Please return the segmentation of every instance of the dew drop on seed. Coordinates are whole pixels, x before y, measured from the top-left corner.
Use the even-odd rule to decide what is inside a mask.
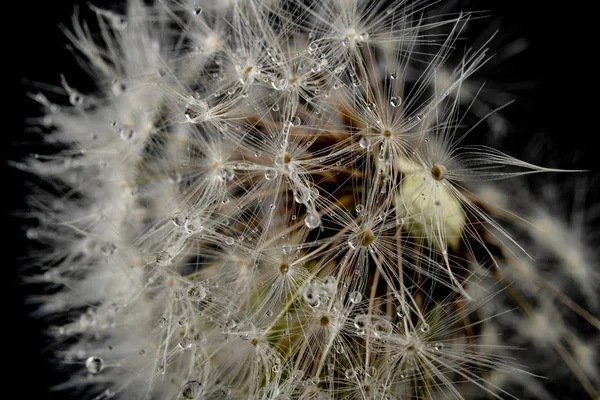
[[[361,301],[362,299],[362,295],[361,293],[357,291],[354,291],[349,294],[349,301],[354,304],[355,304]]]
[[[310,191],[306,188],[298,188],[293,191],[294,195],[294,199],[296,203],[303,204],[307,203],[310,198]]]
[[[136,131],[132,128],[121,128],[119,131],[120,138],[126,141],[130,141],[131,140],[135,137],[136,133]]]
[[[430,327],[429,325],[425,323],[425,324],[422,325],[420,329],[423,333],[425,333],[429,331]]]
[[[290,254],[292,250],[292,246],[291,245],[286,243],[287,244],[283,244],[282,249],[283,254]]]
[[[318,288],[312,284],[311,284],[304,287],[302,295],[304,300],[309,306],[314,307],[318,307],[319,303],[320,303],[319,299],[319,295]]]
[[[390,79],[395,80],[398,78],[398,73],[396,72],[394,72],[390,74]]]
[[[227,321],[225,325],[226,328],[232,330],[230,329],[234,329],[237,325],[237,322],[235,320],[231,319]]]
[[[278,171],[275,169],[271,168],[267,168],[264,175],[266,180],[272,180],[278,177]]]
[[[71,92],[69,95],[69,102],[74,106],[80,106],[83,102],[83,96],[77,92],[75,91],[71,91]]]
[[[182,227],[186,224],[187,220],[187,216],[185,214],[178,212],[173,215],[172,220],[173,224],[177,227]]]
[[[355,207],[356,214],[359,215],[364,211],[364,206],[361,204],[357,204]]]
[[[368,110],[373,111],[377,110],[376,109],[376,104],[373,102],[368,102],[367,105]]]
[[[203,389],[201,383],[197,381],[191,380],[193,381],[188,381],[183,387],[182,391],[182,395],[184,399],[199,399],[203,392]]]
[[[277,103],[272,106],[272,111],[277,112],[280,110],[279,103],[278,105]]]
[[[234,244],[234,242],[235,242],[233,237],[229,237],[229,236],[225,238],[225,243],[230,246]]]
[[[400,97],[398,96],[392,96],[390,99],[390,105],[393,107],[397,107],[401,105],[402,101]]]
[[[351,82],[354,87],[357,87],[361,86],[361,83],[359,79],[355,76],[353,78],[352,76]]]
[[[311,211],[307,213],[305,217],[305,225],[310,229],[314,229],[320,226],[321,220],[319,216],[316,212]]]
[[[346,379],[354,379],[356,376],[356,372],[353,368],[349,368],[345,371],[345,375]]]
[[[197,6],[198,7],[194,7],[193,12],[196,15],[200,15],[202,12],[203,11],[202,8]]]
[[[193,344],[193,340],[191,338],[187,337],[183,337],[179,344],[179,347],[183,349],[187,349],[191,348]]]
[[[443,343],[439,342],[437,342],[436,344],[435,342],[434,349],[437,351],[442,351],[444,346]]]
[[[104,362],[101,357],[94,356],[90,356],[86,361],[85,365],[88,371],[93,374],[97,374],[101,372],[104,368]]]
[[[155,259],[156,263],[162,265],[166,265],[170,264],[171,260],[171,256],[168,252],[164,251],[159,253],[155,256]]]
[[[105,256],[111,256],[115,252],[117,248],[114,244],[110,243],[102,243],[100,247],[100,249],[101,253]]]
[[[368,319],[367,321],[367,316],[363,314],[360,314],[356,316],[354,320],[354,325],[357,330],[361,330],[361,331],[365,329],[367,325]]]
[[[184,114],[188,121],[199,122],[203,121],[207,118],[209,109],[206,101],[194,99],[195,100],[189,103],[185,106]]]
[[[370,143],[368,138],[364,137],[362,137],[359,142],[359,146],[363,149],[365,149],[369,148]]]
[[[301,125],[301,121],[300,117],[296,116],[292,119],[291,123],[293,126],[297,126]]]

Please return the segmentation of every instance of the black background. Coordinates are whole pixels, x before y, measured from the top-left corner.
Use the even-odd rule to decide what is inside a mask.
[[[519,101],[518,112],[511,122],[519,128],[510,140],[516,143],[526,142],[535,135],[543,135],[566,155],[577,154],[575,158],[569,156],[567,165],[571,168],[583,168],[596,171],[597,160],[600,156],[597,141],[600,110],[597,106],[599,69],[595,58],[598,52],[597,15],[583,5],[588,2],[506,1],[473,1],[470,9],[489,10],[492,16],[502,18],[507,30],[527,39],[531,44],[527,52],[508,63],[501,74],[535,82],[534,90],[527,91]],[[74,1],[23,1],[18,9],[4,9],[3,18],[4,35],[2,64],[4,71],[9,70],[14,76],[1,75],[9,84],[9,90],[2,93],[2,118],[8,118],[9,124],[2,132],[4,160],[16,160],[31,150],[21,144],[24,118],[33,114],[38,106],[24,95],[31,87],[25,80],[45,82],[60,86],[59,74],[84,77],[66,46],[67,41],[58,27],[58,22],[69,26]],[[10,287],[4,309],[9,311],[8,316],[0,319],[3,342],[3,368],[9,370],[9,377],[3,374],[4,394],[14,385],[14,395],[9,397],[32,399],[65,399],[64,394],[47,392],[47,388],[58,381],[59,376],[42,352],[45,346],[41,332],[45,326],[42,321],[34,320],[26,316],[32,309],[25,306],[24,294],[27,289],[19,283],[17,266],[26,252],[22,222],[14,216],[23,205],[25,175],[4,164],[2,168],[5,229],[2,233],[2,266],[10,272],[9,278],[1,281]]]

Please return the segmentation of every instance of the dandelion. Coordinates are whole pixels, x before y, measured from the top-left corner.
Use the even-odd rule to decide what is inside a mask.
[[[31,93],[45,114],[31,124],[49,131],[43,138],[56,149],[13,163],[45,183],[29,195],[30,214],[39,224],[27,230],[29,238],[44,245],[44,251],[32,255],[34,267],[25,271],[26,279],[46,284],[52,291],[31,296],[42,319],[58,316],[49,332],[58,342],[55,364],[76,366],[58,389],[79,390],[89,399],[426,399],[517,398],[516,384],[536,393],[549,393],[540,377],[554,364],[592,399],[598,396],[597,336],[600,329],[593,257],[574,231],[585,224],[561,224],[553,213],[523,200],[532,193],[509,190],[494,181],[524,179],[533,174],[576,173],[522,161],[494,147],[467,143],[476,130],[488,126],[510,102],[493,106],[480,98],[476,76],[490,59],[489,41],[475,49],[462,40],[478,13],[448,13],[425,1],[328,0],[319,2],[237,0],[219,1],[128,1],[118,12],[89,5],[98,22],[98,36],[76,13],[66,35],[97,81],[95,91],[78,90],[76,80],[61,75],[62,99],[54,93]],[[577,332],[574,320],[587,325],[593,334]],[[572,287],[557,276],[581,287],[582,294],[574,297]]]

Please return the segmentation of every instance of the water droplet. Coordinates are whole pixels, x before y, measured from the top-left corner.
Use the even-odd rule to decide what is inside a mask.
[[[351,380],[349,379],[354,379],[356,376],[356,371],[352,368],[350,368],[345,371],[345,375],[346,379]]]
[[[280,110],[279,103],[278,105],[277,103],[272,106],[272,111],[277,112]]]
[[[92,356],[87,359],[85,365],[88,371],[93,374],[97,374],[101,372],[104,368],[104,362],[102,358],[96,356]]]
[[[186,215],[180,212],[177,212],[173,215],[172,220],[173,224],[178,227],[183,227],[186,223],[188,219]]]
[[[185,229],[186,233],[191,234],[202,231],[203,227],[199,219],[197,218],[193,218],[195,219],[190,219],[186,221],[185,225]]]
[[[358,78],[359,77],[353,76],[351,80],[351,82],[354,87],[358,87],[361,86],[361,82],[360,81]]]
[[[323,293],[325,297],[331,298],[332,297],[336,294],[337,290],[337,281],[335,277],[330,275],[331,276],[326,276],[323,281],[322,290]]]
[[[359,215],[364,211],[364,206],[361,204],[357,204],[355,207],[356,214]]]
[[[69,99],[70,103],[74,106],[80,106],[83,102],[83,96],[77,92],[75,91],[71,91],[71,92],[69,95]]]
[[[398,73],[396,72],[394,72],[390,74],[390,79],[395,80],[398,78]]]
[[[390,99],[390,105],[393,107],[397,107],[401,105],[402,101],[400,97],[398,96],[392,96]]]
[[[368,316],[364,314],[360,314],[355,317],[354,321],[354,325],[358,331],[364,331],[366,327],[368,322]]]
[[[293,191],[294,197],[295,202],[301,204],[306,204],[310,198],[310,192],[308,188],[298,188]]]
[[[392,323],[385,319],[381,319],[377,321],[376,321],[374,325],[374,335],[378,337],[386,336],[391,334],[393,329]]]
[[[110,243],[102,243],[100,246],[100,250],[103,255],[106,256],[111,256],[115,252],[117,248],[114,244]]]
[[[203,389],[201,383],[197,381],[191,380],[193,381],[188,381],[183,387],[182,391],[182,395],[184,399],[195,399],[193,400],[199,399],[203,392]]]
[[[171,256],[168,252],[164,251],[159,253],[155,256],[155,260],[157,264],[162,265],[166,265],[170,264],[171,260]]]
[[[338,75],[342,73],[345,68],[345,65],[341,65],[337,66],[333,71],[335,75],[336,74]]]
[[[283,244],[282,249],[283,254],[287,254],[291,253],[292,249],[292,247],[291,245],[286,243],[287,244]]]
[[[191,338],[187,337],[183,337],[180,342],[179,345],[179,347],[183,349],[187,349],[191,348],[193,344],[193,340]]]
[[[316,285],[312,284],[309,284],[304,287],[302,295],[304,300],[308,305],[312,307],[316,307],[320,304],[319,297],[319,289]]]
[[[435,343],[434,347],[435,351],[442,351],[444,346],[443,343],[439,342]]]
[[[291,124],[294,126],[299,126],[301,124],[301,120],[300,117],[296,116],[291,120]]]
[[[368,102],[367,105],[368,110],[373,111],[377,110],[376,109],[376,104],[373,102]]]
[[[264,175],[266,180],[272,180],[278,177],[278,172],[276,169],[272,168],[267,168]]]
[[[132,140],[136,135],[136,130],[130,127],[128,128],[123,128],[119,129],[119,134],[122,140],[129,141]]]
[[[314,211],[310,211],[306,213],[305,220],[305,225],[310,229],[314,229],[320,226],[321,222],[320,216],[315,212]]]
[[[430,326],[426,323],[422,324],[420,330],[424,333],[428,332],[430,330]]]
[[[185,107],[184,114],[187,120],[193,122],[201,122],[207,119],[209,109],[208,104],[203,100],[195,99],[188,103]]]
[[[307,48],[308,55],[309,54],[313,54],[317,51],[318,47],[319,47],[317,42],[311,42]]]
[[[202,12],[203,11],[201,7],[197,6],[195,8],[194,6],[193,13],[196,15],[200,15]]]
[[[229,245],[229,246],[233,245],[235,241],[233,237],[228,236],[228,237],[225,238],[225,244]]]
[[[348,298],[351,303],[355,304],[361,301],[362,299],[362,295],[361,293],[357,291],[354,291],[350,293]]]
[[[226,322],[225,327],[230,330],[234,329],[237,325],[237,322],[235,320],[231,319]]]

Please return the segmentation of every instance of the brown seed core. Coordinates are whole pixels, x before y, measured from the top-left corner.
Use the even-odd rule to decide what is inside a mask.
[[[359,238],[361,246],[366,247],[370,245],[374,240],[374,234],[372,230],[368,229],[367,230],[361,229],[359,232],[358,238]]]
[[[319,322],[321,326],[328,326],[330,322],[330,320],[328,316],[325,315],[321,317]]]
[[[392,136],[392,132],[388,129],[385,129],[382,133],[384,137],[388,138]]]
[[[286,274],[289,270],[289,265],[283,262],[281,263],[280,264],[279,269],[281,274]]]
[[[284,163],[287,164],[291,162],[292,158],[291,154],[287,152],[285,153],[284,154]]]
[[[446,176],[447,172],[447,170],[445,166],[437,164],[434,164],[431,170],[432,177],[436,180],[439,181],[443,180]]]

